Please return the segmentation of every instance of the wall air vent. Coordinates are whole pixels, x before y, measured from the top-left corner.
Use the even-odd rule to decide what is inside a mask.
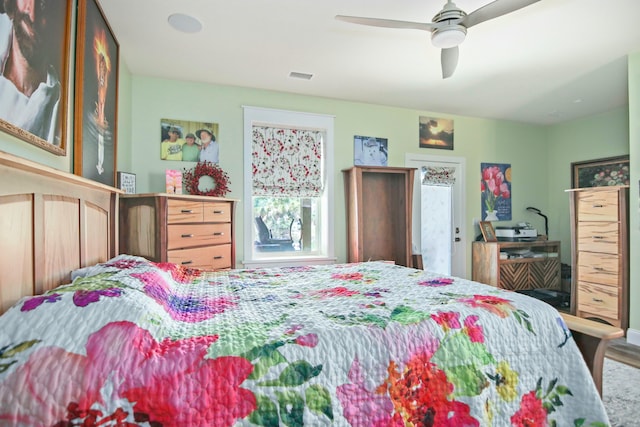
[[[300,79],[309,80],[313,77],[313,74],[297,72],[290,72],[289,77],[292,78]]]

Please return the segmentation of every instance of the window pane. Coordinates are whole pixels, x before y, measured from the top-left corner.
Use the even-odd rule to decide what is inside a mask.
[[[321,198],[276,197],[260,196],[254,196],[252,205],[254,221],[253,250],[255,257],[268,256],[268,257],[281,256],[291,257],[317,254],[321,245],[321,234],[319,230],[319,214],[321,203]]]

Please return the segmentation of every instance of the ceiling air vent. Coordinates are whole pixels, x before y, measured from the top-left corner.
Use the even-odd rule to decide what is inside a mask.
[[[300,79],[309,80],[313,77],[313,74],[297,72],[290,72],[289,77],[292,78]]]

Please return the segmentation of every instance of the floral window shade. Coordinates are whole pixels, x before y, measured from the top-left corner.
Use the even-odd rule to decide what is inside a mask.
[[[323,190],[323,154],[324,132],[317,130],[307,130],[253,126],[252,131],[252,172],[253,196],[260,196],[319,197]]]
[[[428,185],[451,186],[455,185],[455,168],[449,167],[430,167],[423,166],[421,172],[421,181],[422,185]]]

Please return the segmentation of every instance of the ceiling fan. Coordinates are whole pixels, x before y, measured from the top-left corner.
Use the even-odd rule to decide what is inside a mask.
[[[340,15],[336,15],[336,20],[365,25],[392,28],[425,30],[431,32],[432,44],[441,49],[441,58],[442,74],[444,79],[450,77],[456,69],[459,53],[458,45],[464,41],[468,28],[488,20],[510,13],[541,0],[496,0],[468,14],[458,8],[452,0],[448,0],[442,10],[435,15],[430,23],[403,21],[373,18]]]

